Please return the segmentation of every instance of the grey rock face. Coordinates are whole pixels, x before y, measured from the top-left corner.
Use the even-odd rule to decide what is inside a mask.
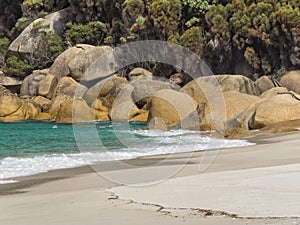
[[[25,78],[22,83],[21,87],[20,96],[37,96],[38,94],[38,86],[40,82],[46,75],[48,71],[49,70],[39,70],[35,71],[30,75]]]

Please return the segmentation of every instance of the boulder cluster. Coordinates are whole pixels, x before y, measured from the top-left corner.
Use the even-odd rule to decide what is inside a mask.
[[[142,121],[147,122],[150,129],[161,129],[166,130],[171,126],[177,126],[185,129],[206,130],[221,130],[226,137],[238,129],[244,130],[259,129],[282,122],[300,119],[300,71],[292,71],[283,76],[278,83],[264,75],[255,82],[244,76],[240,75],[227,75],[201,76],[182,86],[177,85],[172,76],[169,80],[155,77],[152,73],[142,68],[133,68],[125,77],[117,74],[93,74],[92,77],[99,77],[93,82],[82,82],[82,78],[92,63],[103,54],[113,49],[107,46],[75,45],[58,56],[51,67],[47,69],[34,71],[21,82],[0,74],[0,121],[5,122],[32,120],[54,120],[59,123],[86,122],[94,120],[131,121]],[[94,73],[98,71],[88,71]]]

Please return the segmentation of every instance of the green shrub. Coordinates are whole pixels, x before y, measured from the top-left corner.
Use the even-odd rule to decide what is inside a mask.
[[[42,6],[43,4],[43,0],[25,0],[23,3],[24,6]]]
[[[6,59],[6,64],[5,73],[11,75],[22,78],[29,74],[35,69],[41,69],[48,68],[53,62],[58,55],[64,51],[64,47],[62,39],[56,34],[52,32],[40,32],[37,47],[31,56],[27,56],[27,60],[19,58],[16,56],[12,56]]]
[[[205,14],[211,5],[216,4],[217,1],[215,0],[182,0],[182,5],[188,7],[188,11],[191,13],[194,13],[196,15],[201,15]]]
[[[190,28],[195,25],[200,23],[201,20],[197,17],[193,17],[184,24],[189,28]]]
[[[32,21],[34,20],[26,17],[22,17],[18,19],[15,25],[10,32],[10,38],[15,39]]]
[[[75,24],[69,23],[66,25],[70,28],[66,31],[65,37],[66,35],[66,39],[70,44],[74,45],[79,44],[85,44],[100,45],[103,41],[105,37],[107,32],[105,24],[99,21],[94,21],[93,22],[89,22],[89,23],[84,25],[82,24]]]
[[[257,70],[260,69],[260,59],[256,52],[255,51],[252,47],[247,47],[245,52],[244,55],[245,58],[252,67]]]
[[[32,71],[33,67],[25,60],[22,60],[15,56],[10,56],[6,61],[6,69],[4,70],[5,74],[10,75],[17,77],[23,78],[28,75]]]
[[[0,55],[5,56],[9,47],[10,43],[10,40],[8,38],[4,37],[5,38],[0,38]]]
[[[149,21],[147,17],[144,17],[140,15],[140,16],[137,17],[134,24],[132,25],[130,29],[130,33],[127,37],[128,40],[142,40],[147,39],[148,33],[150,30],[151,29],[146,29],[150,27],[149,25]]]
[[[184,17],[183,16],[184,23],[187,28],[191,28],[193,26],[201,26],[203,27],[208,25],[205,22],[205,14],[211,6],[217,2],[217,0],[182,0],[183,9],[183,13]]]
[[[64,45],[62,40],[61,37],[56,34],[52,32],[49,32],[45,33],[45,32],[41,34],[41,37],[40,42],[38,46],[38,47],[35,52],[34,55],[33,67],[36,68],[41,69],[49,67],[54,61],[56,57],[64,51]]]
[[[22,3],[22,7],[23,15],[30,18],[36,18],[39,12],[43,10],[43,5],[44,7],[43,0],[26,0]]]

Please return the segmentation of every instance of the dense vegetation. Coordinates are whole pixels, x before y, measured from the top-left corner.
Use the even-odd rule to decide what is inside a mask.
[[[48,50],[47,59],[36,60],[44,64],[37,63],[28,65],[22,59],[6,58],[6,70],[15,72],[23,68],[26,72],[31,69],[49,66],[56,55],[68,46],[83,43],[97,45],[106,44],[114,46],[131,41],[149,39],[156,39],[172,41],[188,48],[203,57],[216,73],[240,73],[255,78],[264,74],[279,75],[286,70],[300,69],[300,0],[23,0],[0,0],[0,69],[1,67],[1,59],[6,53],[9,42],[13,41],[26,25],[37,18],[71,5],[73,15],[67,25],[67,29],[64,36],[45,35],[44,50]]]

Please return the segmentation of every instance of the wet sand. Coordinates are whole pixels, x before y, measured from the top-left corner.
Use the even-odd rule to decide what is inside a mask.
[[[255,134],[248,140],[255,141],[257,145],[240,148],[235,148],[216,151],[187,153],[146,157],[127,161],[102,163],[91,167],[87,166],[71,169],[59,170],[27,177],[18,178],[20,183],[0,185],[0,225],[21,225],[60,224],[64,225],[83,224],[91,225],[102,224],[198,224],[300,224],[300,150],[300,132],[274,136],[266,133]],[[204,171],[198,171],[203,167],[211,162],[210,166]]]

